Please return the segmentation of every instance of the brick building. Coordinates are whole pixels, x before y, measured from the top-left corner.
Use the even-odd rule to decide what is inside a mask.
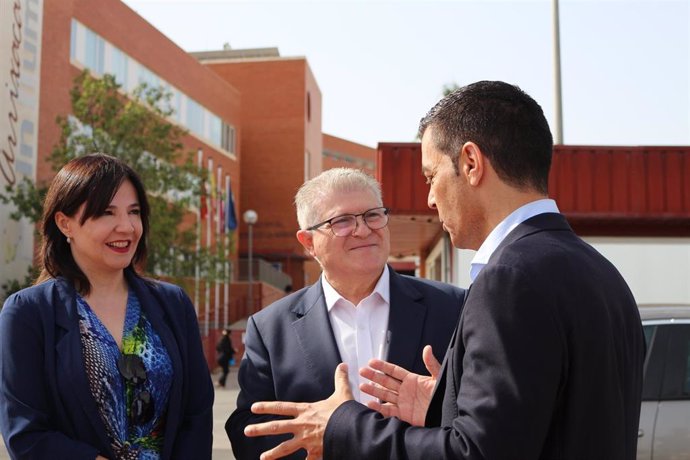
[[[297,289],[316,280],[320,268],[306,257],[295,237],[297,226],[292,200],[299,185],[328,166],[355,166],[374,172],[375,149],[321,133],[321,92],[305,57],[280,57],[276,49],[250,50],[227,50],[189,55],[119,0],[60,0],[13,0],[11,14],[0,17],[0,45],[3,55],[17,57],[0,66],[2,78],[0,137],[10,141],[2,146],[0,187],[15,186],[25,177],[44,184],[55,174],[46,159],[61,134],[55,118],[71,113],[70,91],[76,78],[85,68],[96,77],[112,73],[126,95],[143,83],[170,91],[174,112],[169,121],[189,131],[183,140],[185,152],[210,171],[220,195],[230,183],[238,217],[237,252],[230,260],[232,269],[224,282],[185,282],[185,287],[195,302],[204,332],[236,321],[282,296],[286,289]],[[0,227],[5,245],[0,249],[4,264],[0,272],[0,282],[18,278],[32,262],[34,247],[31,223],[9,220],[10,206],[0,205]],[[255,229],[253,284],[248,286],[247,255],[247,227],[242,221],[242,213],[251,208],[260,214]],[[218,216],[209,212],[212,220],[200,219],[192,208],[185,224],[201,226],[201,246],[216,244]]]
[[[321,132],[322,94],[305,57],[281,57],[276,48],[261,49],[239,50],[229,49],[191,53],[203,64],[242,93],[242,136],[241,147],[244,154],[242,165],[241,209],[255,209],[259,216],[253,232],[254,240],[253,250],[257,256],[289,275],[291,279],[289,288],[296,290],[314,282],[321,270],[306,254],[294,235],[298,229],[293,202],[296,191],[305,180],[315,176],[323,170],[339,166],[354,167],[375,175],[375,149]],[[246,224],[242,223],[241,254],[247,254]]]

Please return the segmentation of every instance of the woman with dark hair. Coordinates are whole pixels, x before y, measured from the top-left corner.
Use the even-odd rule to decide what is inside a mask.
[[[127,459],[211,458],[213,386],[203,354],[195,312],[188,296],[178,286],[143,278],[136,271],[145,262],[149,207],[143,185],[136,173],[120,160],[104,154],[90,154],[72,160],[57,173],[45,199],[42,226],[41,273],[35,285],[9,296],[0,314],[0,429],[12,458]]]

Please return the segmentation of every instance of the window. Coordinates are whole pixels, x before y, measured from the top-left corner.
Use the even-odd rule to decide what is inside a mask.
[[[680,324],[673,326],[669,326],[671,333],[669,340],[668,360],[664,385],[664,394],[667,398],[680,399],[690,399],[690,324]]]
[[[310,92],[307,92],[306,106],[306,110],[307,120],[309,123],[311,120],[311,99]]]
[[[685,378],[684,391],[683,391],[685,395],[690,395],[690,340],[687,340],[686,347],[686,367]]]
[[[186,125],[194,134],[199,135],[203,135],[203,130],[204,124],[203,113],[201,105],[191,99],[187,99],[186,121]]]
[[[150,88],[158,88],[161,84],[159,77],[145,67],[139,65],[138,80],[138,84],[146,84]]]
[[[170,89],[172,94],[171,102],[171,106],[174,112],[171,117],[180,124],[182,120],[180,115],[182,112],[182,96],[180,92],[175,88],[171,87]]]
[[[219,145],[224,148],[222,142],[222,121],[216,115],[211,115],[208,119],[208,125],[209,133],[207,137],[212,140],[215,144]]]
[[[86,47],[85,50],[85,64],[91,69],[99,75],[103,75],[104,71],[104,59],[105,43],[102,38],[89,29],[86,29],[85,42]]]
[[[96,75],[101,76],[107,73],[113,75],[124,91],[131,93],[141,82],[152,88],[162,87],[172,94],[169,105],[174,111],[169,118],[211,145],[221,148],[231,153],[235,153],[235,136],[234,127],[225,123],[222,119],[195,101],[140,63],[87,27],[72,18],[70,36],[70,58],[75,64],[89,69]],[[164,103],[163,111],[167,109],[168,105]]]
[[[648,325],[643,327],[644,336],[647,349],[646,353],[649,355],[651,345],[652,341],[653,335],[657,327],[652,325]]]
[[[111,72],[114,76],[117,83],[121,85],[124,89],[128,87],[128,61],[126,56],[123,52],[116,48],[112,48],[111,55],[111,64],[110,66]]]
[[[675,324],[661,324],[645,325],[643,329],[647,347],[647,353],[644,365],[644,380],[642,400],[690,400],[690,324],[685,323]]]
[[[76,21],[72,20],[71,24],[70,39],[70,57],[73,61],[77,59],[76,50],[77,37],[77,33],[78,27],[77,29]]]
[[[235,130],[233,126],[222,122],[221,139],[221,147],[227,151],[231,153],[235,153]]]

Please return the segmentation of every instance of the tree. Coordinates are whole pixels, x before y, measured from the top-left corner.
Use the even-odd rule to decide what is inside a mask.
[[[456,90],[460,88],[460,87],[456,82],[452,82],[450,83],[444,84],[442,88],[442,95],[443,97],[447,96]],[[422,141],[418,133],[415,137],[415,141]]]
[[[196,238],[195,229],[182,226],[183,218],[199,193],[201,177],[205,177],[206,171],[199,171],[193,163],[193,152],[183,152],[182,138],[187,132],[166,120],[175,113],[170,104],[171,95],[160,88],[153,88],[142,85],[127,98],[120,90],[120,86],[110,74],[97,79],[85,71],[77,77],[71,90],[72,115],[57,118],[61,131],[60,138],[48,159],[56,172],[71,159],[87,153],[102,152],[122,159],[139,173],[146,188],[151,208],[148,260],[145,268],[147,272],[179,279],[193,274],[195,264],[199,261],[207,272],[217,265],[216,256],[207,251],[197,255],[195,248]],[[26,178],[14,188],[7,187],[4,194],[0,194],[0,202],[13,204],[17,210],[10,217],[17,219],[26,218],[35,223],[39,221],[48,184],[36,184]],[[15,289],[26,283],[10,281],[7,285]]]
[[[460,88],[460,87],[456,82],[452,82],[443,85],[442,92],[443,97],[447,96],[453,92]]]

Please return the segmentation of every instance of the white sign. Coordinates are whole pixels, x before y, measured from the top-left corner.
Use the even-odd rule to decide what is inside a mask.
[[[6,187],[17,187],[25,177],[35,182],[37,158],[42,23],[43,11],[43,0],[0,0],[0,192],[5,193]],[[13,206],[0,204],[0,284],[11,279],[23,280],[33,260],[34,226],[27,220],[16,221],[10,218]]]

